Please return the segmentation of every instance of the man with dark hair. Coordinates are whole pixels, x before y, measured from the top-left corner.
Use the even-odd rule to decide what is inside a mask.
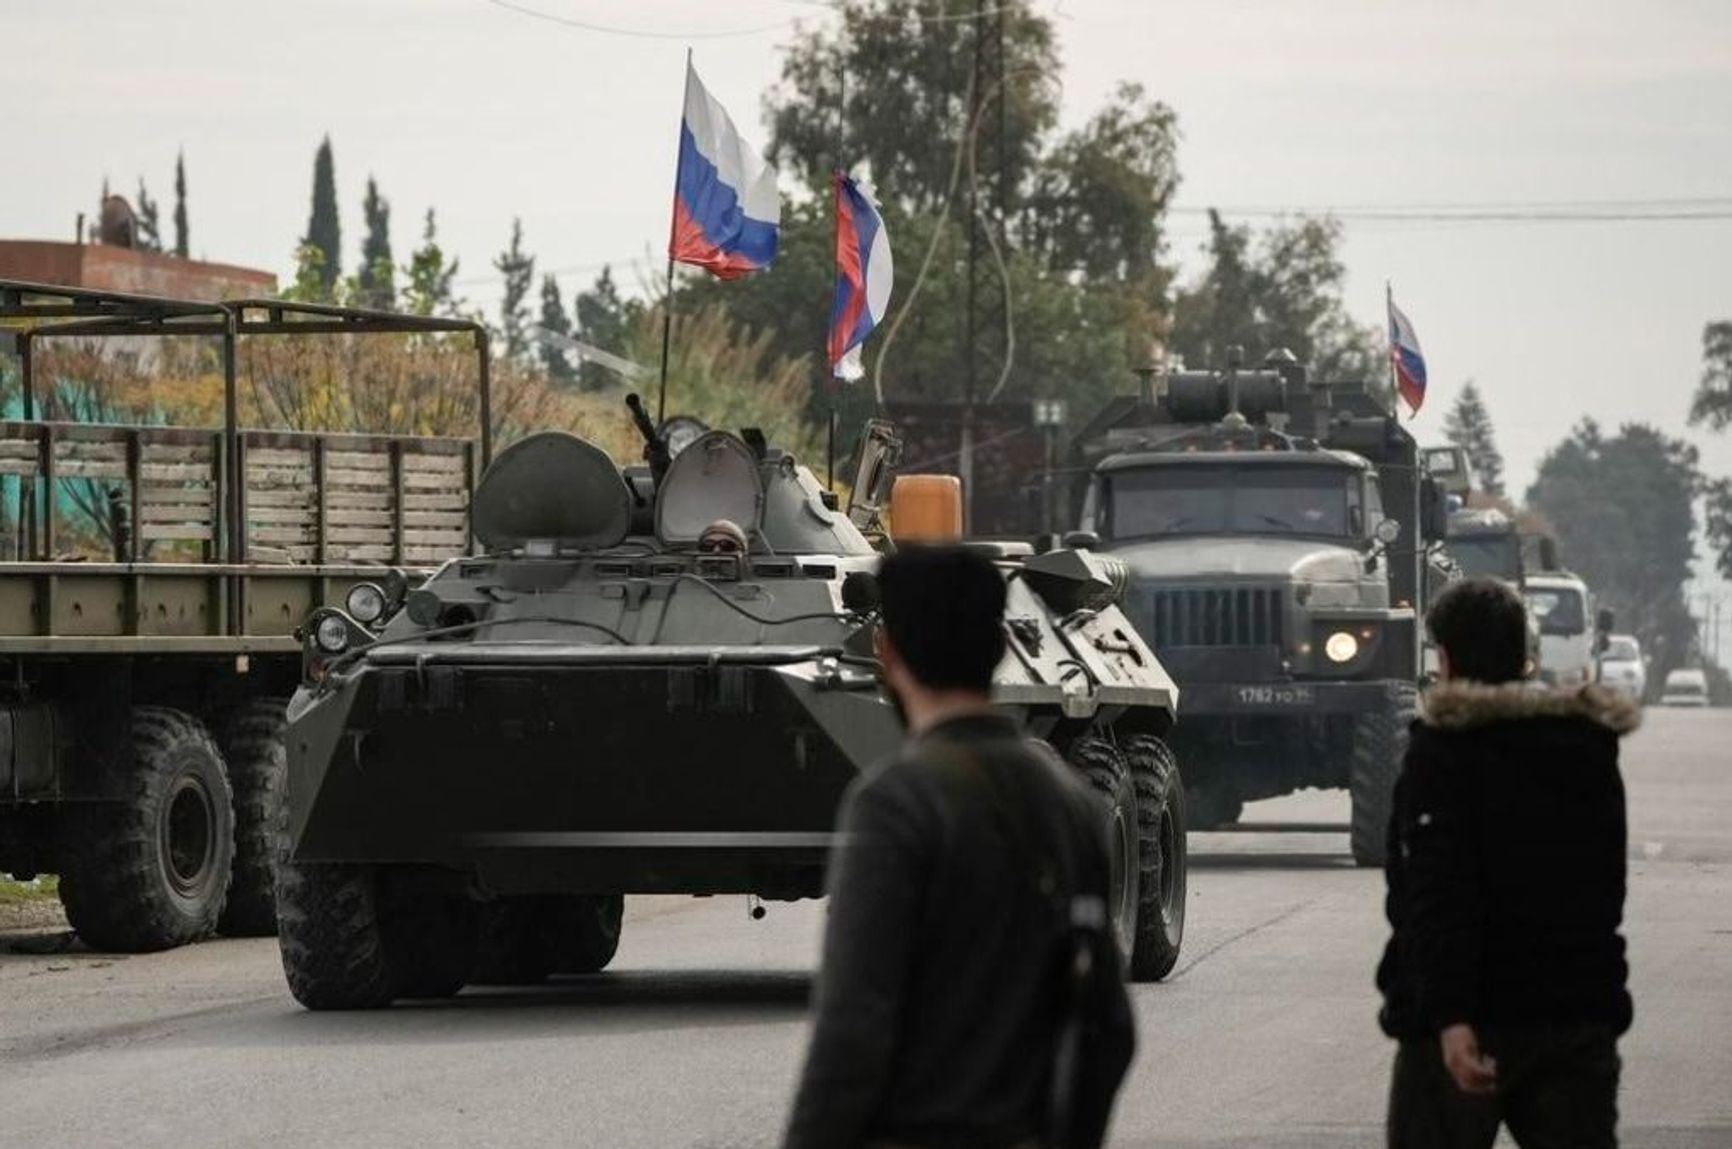
[[[1634,705],[1597,685],[1546,691],[1521,680],[1526,658],[1526,617],[1516,591],[1493,579],[1468,579],[1441,593],[1426,622],[1438,650],[1442,681],[1427,692],[1395,791],[1387,864],[1387,911],[1393,932],[1378,971],[1383,1029],[1397,1040],[1387,1136],[1393,1149],[1491,1147],[1503,1123],[1521,1145],[1600,1149],[1616,1146],[1617,1040],[1632,1020],[1621,921],[1625,889],[1626,823],[1617,741],[1639,722]]]
[[[823,960],[815,991],[813,1033],[785,1144],[791,1149],[856,1149],[863,1146],[1033,1148],[1045,1134],[1061,1012],[1058,953],[1068,924],[1058,919],[1054,905],[1063,894],[1106,897],[1108,876],[1104,821],[1095,796],[1060,762],[1029,744],[1013,721],[993,711],[990,694],[993,673],[1004,652],[1005,579],[986,559],[959,547],[905,548],[882,562],[879,578],[883,619],[876,642],[884,683],[904,718],[910,738],[894,759],[855,781],[838,816],[842,841],[832,861]],[[1110,1023],[1116,1069],[1091,1140],[1103,1135],[1111,1093],[1130,1058],[1133,1027],[1115,953],[1109,945]]]

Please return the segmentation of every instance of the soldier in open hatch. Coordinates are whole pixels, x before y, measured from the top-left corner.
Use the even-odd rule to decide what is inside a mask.
[[[1003,653],[1004,580],[987,560],[960,548],[913,548],[885,559],[880,572],[883,621],[877,655],[910,737],[900,753],[850,788],[839,820],[844,836],[831,870],[829,916],[810,1048],[786,1140],[789,1149],[852,1149],[863,1146],[999,1148],[1099,1144],[1135,1039],[1118,954],[1104,925],[1109,862],[1098,799],[1056,756],[1044,754],[989,702],[993,671]],[[1072,975],[1091,969],[1086,985]]]
[[[1617,1039],[1632,1021],[1624,942],[1619,932],[1625,892],[1626,805],[1618,763],[1619,738],[1638,724],[1635,705],[1596,685],[1543,691],[1521,681],[1528,642],[1524,607],[1516,592],[1498,580],[1476,577],[1451,586],[1428,614],[1444,680],[1427,694],[1396,789],[1387,863],[1387,911],[1394,932],[1378,972],[1384,1030],[1401,1041],[1393,1072],[1388,1130],[1391,1147],[1491,1147],[1502,1123],[1524,1148],[1608,1149],[1616,1144]]]

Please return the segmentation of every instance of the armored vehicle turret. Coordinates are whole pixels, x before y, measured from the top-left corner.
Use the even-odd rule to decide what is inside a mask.
[[[1078,471],[1088,476],[1078,501],[1079,525],[1131,571],[1125,611],[1179,682],[1187,704],[1173,743],[1185,765],[1194,826],[1237,821],[1244,802],[1311,787],[1348,789],[1352,795],[1351,852],[1362,865],[1382,862],[1391,792],[1420,675],[1419,619],[1429,587],[1444,577],[1428,560],[1428,546],[1442,535],[1443,496],[1417,472],[1415,442],[1378,397],[1361,385],[1318,382],[1286,352],[1275,352],[1257,369],[1176,372],[1112,403],[1078,436]]]
[[[521,982],[605,967],[620,937],[622,896],[637,893],[745,894],[768,900],[819,896],[840,797],[853,778],[896,745],[902,732],[872,657],[881,526],[878,515],[891,493],[897,441],[883,424],[865,435],[851,506],[844,513],[806,467],[750,430],[736,436],[685,420],[654,428],[634,401],[648,464],[621,468],[597,446],[563,433],[533,434],[502,451],[479,483],[471,512],[478,553],[449,562],[419,587],[360,596],[361,612],[322,608],[305,623],[304,683],[290,706],[288,796],[280,886],[281,946],[290,989],[309,1008],[373,1008],[399,997],[448,995],[470,982]],[[1008,579],[1007,654],[997,674],[997,702],[1101,789],[1113,844],[1115,926],[1135,977],[1159,978],[1173,967],[1182,937],[1185,876],[1183,784],[1163,738],[1176,719],[1177,689],[1119,608],[1123,564],[1086,551],[983,544]]]

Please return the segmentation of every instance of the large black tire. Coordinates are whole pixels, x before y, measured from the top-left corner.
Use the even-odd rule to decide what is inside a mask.
[[[234,813],[230,784],[221,754],[205,728],[192,716],[168,708],[138,707],[131,712],[131,760],[125,764],[121,799],[91,804],[73,820],[70,855],[61,875],[60,893],[70,926],[94,949],[124,952],[151,952],[205,938],[214,931],[228,890],[234,846]]]
[[[414,894],[388,897],[384,909],[385,950],[394,974],[396,996],[408,998],[446,998],[456,995],[468,981],[476,963],[479,933],[474,905],[459,894]]]
[[[1354,862],[1361,867],[1381,867],[1386,860],[1388,824],[1391,816],[1394,785],[1401,770],[1417,699],[1415,688],[1402,682],[1389,685],[1382,706],[1358,717],[1354,732],[1350,778],[1351,810],[1350,839]]]
[[[233,875],[225,908],[218,924],[219,931],[230,936],[272,936],[277,928],[275,901],[277,813],[284,800],[286,765],[284,738],[287,700],[280,698],[252,699],[227,715],[220,726],[219,740],[233,789],[235,815]]]
[[[1135,788],[1138,841],[1138,899],[1134,945],[1128,965],[1129,977],[1136,982],[1156,981],[1166,976],[1176,965],[1182,943],[1186,908],[1188,860],[1185,793],[1179,767],[1170,748],[1159,737],[1134,736],[1125,741],[1122,753]]]
[[[585,974],[599,972],[607,967],[616,955],[622,931],[624,899],[622,895],[565,895],[554,900],[554,972],[558,974]]]
[[[352,864],[301,864],[280,857],[278,866],[277,905],[279,947],[290,992],[304,1006],[313,1010],[346,1010],[379,1008],[389,1004],[396,993],[396,982],[387,952],[378,877],[374,867]]]
[[[479,912],[479,938],[478,959],[470,980],[472,984],[516,986],[541,984],[553,973],[556,963],[556,946],[552,908],[553,898],[531,895],[503,897],[483,906]]]
[[[1243,800],[1228,782],[1218,781],[1187,789],[1185,800],[1188,829],[1202,831],[1212,830],[1237,823],[1243,812]]]
[[[1137,787],[1125,758],[1114,744],[1104,739],[1090,736],[1079,739],[1071,745],[1069,759],[1105,801],[1109,868],[1108,917],[1127,975],[1135,959],[1141,903],[1142,841]]]

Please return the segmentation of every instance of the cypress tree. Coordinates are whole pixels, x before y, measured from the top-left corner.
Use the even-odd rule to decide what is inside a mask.
[[[302,243],[318,248],[323,256],[320,272],[322,287],[326,296],[330,295],[339,277],[341,268],[341,239],[332,147],[328,134],[316,152],[314,168],[311,210],[307,233]]]
[[[1450,443],[1463,449],[1474,469],[1481,489],[1488,495],[1504,496],[1503,475],[1504,464],[1496,443],[1491,419],[1474,382],[1468,380],[1446,418],[1445,437]]]
[[[189,228],[186,196],[187,192],[184,162],[184,151],[177,154],[175,177],[175,207],[173,219],[175,232],[174,254],[181,258],[189,258]]]
[[[358,278],[361,302],[366,306],[388,309],[395,304],[394,267],[389,233],[390,221],[390,207],[388,201],[379,193],[374,178],[369,176],[363,210],[366,232],[363,240]]]
[[[519,358],[528,351],[529,329],[529,314],[527,302],[533,282],[534,258],[523,251],[521,219],[514,217],[509,247],[496,257],[493,266],[504,279],[504,295],[500,305],[502,348],[504,356],[509,359]]]
[[[406,276],[405,299],[407,310],[416,315],[452,314],[457,310],[453,289],[453,281],[458,269],[458,262],[455,258],[448,262],[437,241],[434,209],[429,208],[426,214],[421,245],[411,253],[410,261],[403,269]]]
[[[539,324],[542,329],[560,335],[570,335],[572,321],[566,311],[557,279],[551,275],[543,275],[541,290],[541,307]],[[575,382],[577,373],[567,356],[566,349],[551,341],[543,341],[540,346],[540,357],[550,376],[561,384]]]
[[[138,187],[137,226],[135,241],[139,249],[155,252],[162,251],[158,203],[150,197],[142,177]]]

